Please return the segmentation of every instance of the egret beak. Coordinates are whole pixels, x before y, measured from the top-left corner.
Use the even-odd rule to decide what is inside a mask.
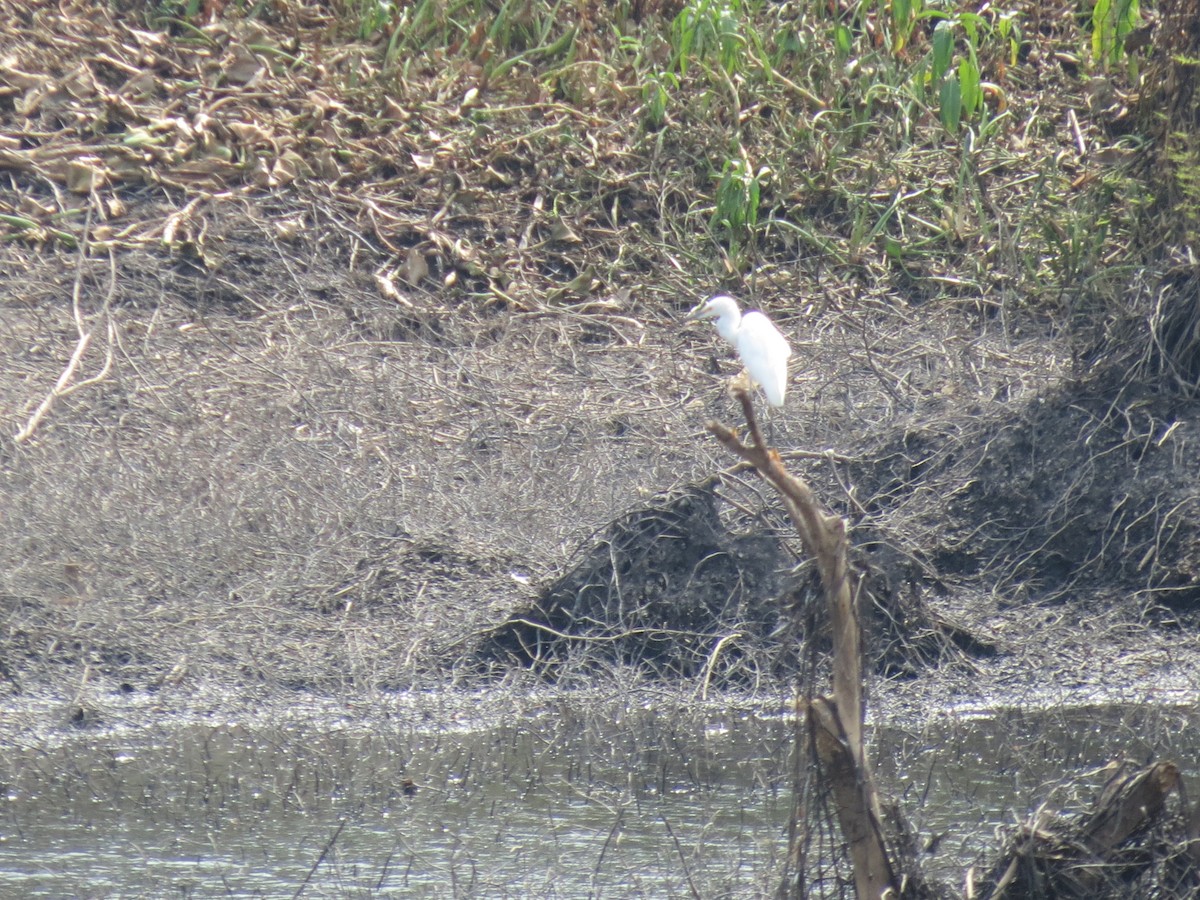
[[[692,309],[686,316],[684,321],[686,322],[703,320],[709,316],[709,310],[706,302],[703,302]]]

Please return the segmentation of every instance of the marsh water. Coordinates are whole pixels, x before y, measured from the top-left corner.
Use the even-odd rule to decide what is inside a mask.
[[[782,709],[749,702],[682,710],[671,701],[576,703],[567,697],[515,709],[480,696],[433,708],[428,702],[308,705],[234,717],[176,716],[151,708],[112,722],[7,736],[1,765],[4,805],[0,826],[0,897],[309,897],[750,897],[770,894],[783,852],[790,805],[791,721]],[[1172,755],[1190,777],[1200,736],[1192,709],[1110,704],[1033,712],[1011,710],[959,711],[909,726],[876,726],[871,734],[881,782],[923,835],[946,834],[926,868],[952,882],[993,845],[996,826],[1015,823],[1045,799],[1066,809],[1090,798],[1051,790],[1058,781],[1100,768],[1114,756]]]

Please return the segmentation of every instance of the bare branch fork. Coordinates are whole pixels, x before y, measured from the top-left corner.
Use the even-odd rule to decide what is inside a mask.
[[[100,371],[82,381],[72,383],[93,337],[94,331],[88,330],[81,308],[81,300],[84,262],[88,252],[88,237],[91,231],[92,209],[90,205],[80,245],[72,293],[72,310],[78,337],[75,348],[67,364],[54,385],[22,428],[14,437],[14,441],[19,444],[28,440],[35,432],[42,419],[48,414],[57,400],[79,390],[104,380],[111,370],[113,361],[113,347],[116,339],[115,326],[108,309],[115,289],[116,275],[115,261],[110,250],[110,284],[103,303],[107,341],[105,359]]]
[[[879,800],[864,750],[863,725],[865,718],[862,684],[863,663],[860,625],[857,613],[858,580],[848,565],[848,539],[844,520],[822,509],[807,483],[786,471],[778,452],[766,446],[748,391],[736,383],[731,391],[741,404],[753,444],[744,444],[733,429],[712,420],[706,426],[727,448],[753,467],[780,495],[806,552],[814,558],[829,606],[834,645],[832,697],[822,696],[803,706],[821,770],[830,786],[840,824],[853,864],[858,898],[899,897],[899,887],[884,843]],[[804,859],[802,848],[792,847],[789,859]],[[808,830],[794,827],[793,835],[805,835]],[[801,883],[791,893],[802,893]]]

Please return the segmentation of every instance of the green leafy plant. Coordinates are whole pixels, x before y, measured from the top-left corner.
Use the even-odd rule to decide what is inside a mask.
[[[690,60],[707,58],[714,55],[723,69],[731,74],[738,69],[747,40],[742,31],[742,0],[689,0],[672,22],[671,39],[675,52],[674,63],[681,75],[686,75]]]
[[[677,89],[679,85],[678,77],[672,72],[660,72],[649,75],[643,83],[642,92],[644,103],[642,110],[642,121],[648,130],[658,130],[665,124],[667,107],[670,99],[669,89]]]
[[[1009,65],[1015,65],[1018,60],[1022,37],[1021,31],[1017,18],[1017,13],[1012,10],[998,14],[994,24],[994,32],[1000,40],[1007,43]]]
[[[731,247],[735,249],[748,241],[758,223],[762,181],[769,175],[770,170],[764,167],[755,170],[747,158],[741,157],[725,161],[716,192],[716,202],[712,223],[714,227],[723,228],[729,236]]]
[[[946,129],[952,132],[956,132],[961,124],[963,106],[961,84],[956,76],[943,81],[939,93],[939,116]]]
[[[833,39],[834,45],[837,50],[840,59],[845,60],[851,53],[853,49],[853,34],[850,28],[844,23],[839,22],[834,24],[833,33]]]
[[[998,17],[995,24],[986,17],[970,12],[960,12],[951,16],[933,13],[940,18],[933,30],[929,60],[929,81],[938,92],[940,119],[948,131],[956,132],[963,122],[978,117],[984,110],[983,82],[980,49],[984,41],[994,35],[1006,43],[1007,56],[1015,61],[1020,41],[1020,31],[1012,15]]]
[[[1200,227],[1200,147],[1195,136],[1185,131],[1173,131],[1168,137],[1166,145],[1166,157],[1170,164],[1171,183],[1175,197],[1172,207],[1174,217],[1190,242],[1196,241]]]
[[[1106,66],[1118,64],[1124,52],[1125,38],[1139,26],[1141,18],[1139,0],[1096,0],[1091,19],[1092,29],[1092,51],[1094,58]]]
[[[891,14],[893,30],[892,46],[893,52],[900,52],[908,45],[914,29],[919,21],[925,17],[922,0],[890,0]],[[888,0],[880,0],[881,7],[888,5]]]
[[[358,0],[353,10],[358,19],[358,32],[361,39],[368,40],[378,33],[384,31],[396,15],[396,5],[390,0]]]

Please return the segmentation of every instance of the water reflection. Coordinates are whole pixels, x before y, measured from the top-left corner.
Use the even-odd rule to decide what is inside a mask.
[[[563,701],[501,715],[433,716],[416,709],[374,709],[357,718],[327,710],[272,723],[171,724],[99,732],[62,732],[53,740],[17,742],[0,761],[6,802],[0,828],[0,896],[290,896],[303,884],[310,896],[614,897],[691,895],[755,897],[771,893],[783,848],[790,802],[787,778],[791,725],[775,710],[697,712]],[[1101,766],[1113,755],[1179,754],[1198,743],[1191,711],[1112,706],[1036,713],[1007,712],[936,718],[916,728],[886,727],[873,732],[881,780],[924,834],[950,834],[931,866],[953,883],[974,856],[991,848],[994,825],[1014,821],[1047,797],[1049,781]],[[1065,808],[1090,798],[1061,796],[1054,801]]]
[[[786,729],[780,717],[735,714],[714,730],[704,719],[639,710],[586,715],[565,705],[477,728],[433,727],[421,717],[357,722],[315,720],[283,726],[186,725],[156,730],[156,734],[83,735],[52,748],[21,749],[4,762],[7,797],[0,857],[0,895],[209,895],[216,890],[242,895],[289,896],[307,879],[314,896],[365,896],[392,891],[409,896],[664,896],[689,892],[689,879],[708,894],[765,890],[779,847],[789,803],[780,769],[786,754]],[[309,872],[343,821],[344,825],[320,866]],[[415,795],[405,791],[405,778],[417,784]]]

